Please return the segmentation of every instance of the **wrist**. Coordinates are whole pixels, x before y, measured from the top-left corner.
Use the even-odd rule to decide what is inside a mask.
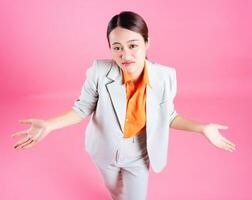
[[[48,133],[53,131],[55,128],[52,121],[50,120],[45,120],[46,129]]]
[[[208,124],[201,124],[199,127],[199,131],[198,132],[203,135],[204,135],[205,131],[206,127],[207,129]]]

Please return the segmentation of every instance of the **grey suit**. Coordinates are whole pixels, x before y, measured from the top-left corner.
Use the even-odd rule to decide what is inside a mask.
[[[91,119],[88,124],[86,130],[85,146],[87,151],[95,163],[101,166],[108,166],[111,162],[119,146],[120,141],[123,136],[123,129],[126,112],[126,93],[125,86],[122,82],[122,71],[114,61],[110,60],[95,60],[90,68],[87,69],[87,76],[82,88],[79,99],[74,102],[73,108],[80,116],[84,118],[92,114]],[[177,113],[175,110],[173,101],[176,94],[177,87],[176,72],[175,68],[165,66],[146,60],[148,75],[150,86],[147,84],[146,93],[146,122],[147,150],[151,166],[154,172],[158,173],[166,166],[167,162],[169,135],[169,126],[172,120],[176,117]]]

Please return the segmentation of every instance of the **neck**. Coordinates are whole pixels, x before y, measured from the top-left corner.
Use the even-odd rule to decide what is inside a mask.
[[[142,73],[138,74],[129,74],[130,79],[135,83],[136,83],[139,78],[141,74]]]
[[[129,76],[131,80],[135,83],[138,81],[141,76],[142,73],[144,68],[145,63],[144,63],[142,68],[141,69],[140,68],[138,72],[134,73],[128,73]]]
[[[141,71],[138,72],[133,74],[132,73],[128,73],[129,76],[133,83],[136,83],[141,77],[143,71],[143,67],[141,70]]]

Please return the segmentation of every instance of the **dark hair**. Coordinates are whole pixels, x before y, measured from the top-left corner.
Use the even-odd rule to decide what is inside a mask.
[[[109,39],[109,35],[113,29],[114,29],[119,26],[126,29],[136,32],[142,35],[146,43],[148,40],[148,28],[146,23],[142,17],[136,13],[135,13],[131,11],[124,11],[112,17],[107,27],[107,39],[110,47]]]

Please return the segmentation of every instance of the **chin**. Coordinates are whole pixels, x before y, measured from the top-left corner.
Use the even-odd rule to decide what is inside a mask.
[[[124,70],[129,73],[134,73],[136,70],[134,66],[132,67],[125,67]]]

